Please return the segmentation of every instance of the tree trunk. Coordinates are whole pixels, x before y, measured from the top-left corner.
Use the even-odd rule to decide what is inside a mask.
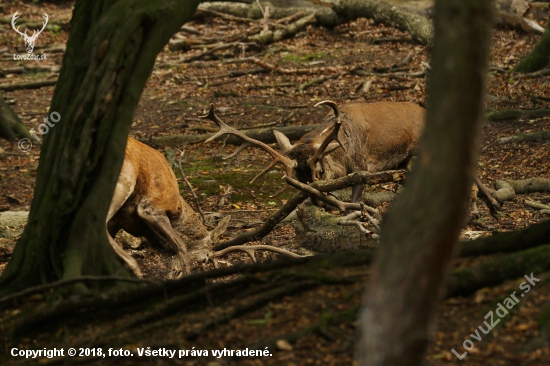
[[[543,34],[541,38],[537,43],[530,53],[526,56],[514,67],[512,71],[515,72],[525,73],[534,72],[544,69],[550,66],[550,17],[547,24],[547,25]]]
[[[0,91],[0,136],[6,139],[27,138],[31,138],[30,134],[17,115],[6,103]]]
[[[437,0],[436,4],[435,33],[432,63],[433,71],[429,80],[429,97],[425,131],[419,147],[419,153],[402,195],[398,197],[386,216],[382,228],[381,240],[364,306],[360,312],[360,337],[357,349],[359,365],[421,365],[424,361],[428,342],[456,242],[466,217],[476,158],[475,147],[482,115],[491,21],[491,1]]]
[[[192,16],[199,1],[140,1],[136,0],[94,1],[80,0],[75,4],[67,48],[59,78],[52,100],[51,110],[60,113],[61,119],[44,138],[34,194],[27,225],[0,280],[0,294],[39,284],[86,275],[106,275],[131,276],[130,271],[125,268],[108,243],[105,219],[122,164],[127,138],[134,113],[144,86],[154,64],[156,56],[174,33]]]

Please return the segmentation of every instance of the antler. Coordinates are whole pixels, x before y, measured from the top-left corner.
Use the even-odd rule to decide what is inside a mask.
[[[16,27],[15,23],[17,18],[19,18],[18,11],[16,11],[12,17],[12,19],[11,24],[13,29],[19,34],[24,37],[28,37],[26,33],[26,29],[24,33],[20,31],[19,32],[19,27]]]
[[[239,147],[236,152],[225,158],[235,157],[237,154],[251,145],[254,145],[266,151],[272,156],[273,160],[263,171],[254,177],[250,183],[252,183],[257,179],[266,173],[277,164],[281,164],[285,166],[287,176],[292,176],[292,173],[297,164],[295,160],[289,158],[281,154],[264,143],[249,137],[224,123],[215,113],[213,104],[210,104],[209,114],[199,117],[203,119],[209,119],[215,123],[216,123],[220,130],[205,142],[211,141],[225,134],[231,134],[243,139],[246,143]]]
[[[223,256],[231,252],[238,251],[242,251],[248,254],[253,262],[256,262],[255,253],[256,250],[265,250],[273,252],[295,258],[299,258],[306,257],[291,252],[284,249],[269,245],[240,245],[236,246],[229,247],[220,251],[214,252],[213,259]]]
[[[338,137],[338,133],[342,123],[341,122],[340,114],[336,103],[329,100],[318,102],[314,107],[322,105],[328,105],[333,109],[335,116],[336,122],[331,126],[322,131],[321,135],[327,131],[332,127],[332,132],[325,138],[312,158],[308,159],[308,164],[311,169],[313,182],[318,180],[317,174],[316,165],[322,158],[335,150],[339,147],[345,150],[345,149]],[[326,150],[329,145],[331,141],[335,141],[340,145],[327,151]]]
[[[46,28],[49,18],[47,14],[45,12],[44,14],[45,22],[43,22],[43,26],[41,30],[40,31],[36,31],[36,29],[33,33],[33,37],[37,36],[42,33],[45,28]]]

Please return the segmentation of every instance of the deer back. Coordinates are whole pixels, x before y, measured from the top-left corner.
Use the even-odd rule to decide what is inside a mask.
[[[339,148],[323,157],[319,165],[322,170],[320,176],[324,179],[338,178],[355,171],[364,170],[371,172],[376,172],[395,168],[410,158],[414,152],[423,128],[425,110],[416,104],[405,102],[382,102],[378,103],[349,103],[340,108],[341,127],[337,135],[345,149]],[[291,147],[283,148],[288,156],[297,161],[296,174],[297,178],[303,182],[310,180],[311,170],[306,162],[314,155],[334,124],[335,116],[331,111],[325,118],[320,127],[303,136],[298,142]]]
[[[127,144],[123,166],[119,178],[119,182],[126,181],[133,182],[134,187],[132,192],[118,212],[114,219],[121,218],[119,225],[123,228],[133,229],[138,235],[140,230],[134,226],[141,224],[136,221],[138,205],[143,205],[161,214],[165,214],[169,219],[174,229],[184,236],[195,241],[205,238],[209,233],[196,213],[181,196],[176,178],[168,162],[160,152],[129,137]]]

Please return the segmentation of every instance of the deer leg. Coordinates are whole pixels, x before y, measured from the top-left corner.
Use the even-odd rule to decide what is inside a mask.
[[[365,186],[364,184],[359,184],[361,185],[356,185],[352,187],[351,201],[352,203],[356,203],[360,201],[362,201],[362,197]]]
[[[123,205],[133,192],[135,185],[135,180],[124,180],[120,178],[118,183],[106,218],[107,234],[108,239],[111,246],[115,252],[125,263],[137,277],[142,277],[142,273],[135,259],[128,253],[115,241],[109,230],[109,222]],[[114,233],[114,228],[110,231]]]
[[[167,245],[170,249],[174,250],[179,258],[179,263],[184,274],[190,274],[191,265],[190,265],[186,246],[177,231],[172,228],[170,221],[164,213],[156,211],[148,202],[140,203],[138,207],[137,212],[140,217],[148,226],[153,232],[158,240]]]

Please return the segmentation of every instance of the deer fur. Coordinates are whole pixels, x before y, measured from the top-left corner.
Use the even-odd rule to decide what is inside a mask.
[[[168,162],[160,152],[131,138],[128,138],[124,161],[107,217],[107,228],[109,241],[114,250],[138,277],[142,275],[137,262],[114,241],[115,234],[121,229],[136,237],[145,237],[149,243],[159,245],[177,255],[174,264],[174,271],[189,274],[191,261],[203,261],[211,258],[213,243],[228,227],[230,216],[225,217],[214,230],[208,231],[197,214],[185,201],[181,196],[176,178]]]
[[[343,148],[336,143],[329,144],[325,154],[314,168],[318,170],[315,175],[321,179],[329,179],[338,178],[356,171],[364,171],[375,172],[397,168],[406,167],[413,155],[424,126],[425,109],[413,103],[407,102],[381,102],[377,103],[348,103],[338,109],[340,114],[341,126],[338,132],[338,140],[342,143]],[[294,172],[298,180],[304,183],[312,182],[312,169],[308,162],[316,152],[335,124],[336,117],[331,111],[325,118],[320,127],[306,134],[296,143],[292,145],[287,137],[279,131],[274,132],[280,147],[287,157],[296,161]],[[356,202],[362,193],[364,186],[358,186],[353,189],[352,201]]]

